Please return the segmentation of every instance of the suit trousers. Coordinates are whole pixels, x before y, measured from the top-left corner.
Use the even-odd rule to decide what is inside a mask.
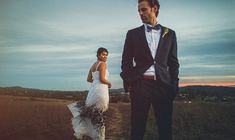
[[[133,83],[130,93],[131,101],[131,140],[143,140],[144,134],[145,134],[146,124],[150,107],[152,105],[154,112],[154,113],[156,120],[156,124],[158,128],[159,138],[161,140],[172,140],[172,118],[173,102],[171,96],[171,91],[168,87],[158,80],[150,80],[142,79]]]

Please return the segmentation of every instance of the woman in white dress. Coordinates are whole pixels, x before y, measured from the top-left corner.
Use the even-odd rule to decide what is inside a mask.
[[[99,48],[97,51],[97,61],[92,65],[90,69],[87,77],[87,81],[91,83],[91,86],[88,93],[85,103],[85,105],[82,105],[78,103],[73,103],[68,105],[68,107],[72,113],[73,114],[72,123],[73,128],[75,133],[74,134],[78,139],[82,139],[84,135],[85,136],[88,136],[94,140],[105,140],[105,135],[104,114],[107,110],[108,109],[109,97],[108,88],[111,88],[111,82],[107,80],[108,76],[108,71],[106,67],[106,63],[108,55],[108,53],[107,49],[103,48]]]

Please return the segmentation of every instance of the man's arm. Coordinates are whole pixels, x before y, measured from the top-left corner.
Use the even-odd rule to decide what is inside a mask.
[[[174,90],[174,95],[175,97],[178,92],[178,85],[179,77],[178,79],[179,71],[179,63],[177,53],[177,41],[175,32],[173,31],[172,47],[169,55],[169,61],[168,66],[169,64],[169,69],[172,80],[172,84],[174,87],[173,86]]]
[[[131,72],[133,68],[133,51],[131,42],[132,42],[130,34],[130,33],[128,30],[126,37],[124,45],[124,47],[122,55],[121,69],[122,71],[120,74],[120,75],[123,80],[123,85],[125,92],[129,92],[128,91],[130,87],[131,81]]]

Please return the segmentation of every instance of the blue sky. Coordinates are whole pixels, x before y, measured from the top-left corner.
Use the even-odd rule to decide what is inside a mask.
[[[109,51],[108,69],[110,73],[110,79],[113,84],[113,88],[122,88],[122,82],[119,76],[121,56],[126,33],[130,29],[134,28],[142,24],[137,12],[137,0],[91,0],[87,1],[81,0],[0,0],[0,87],[11,86],[19,86],[32,88],[66,90],[87,90],[91,84],[86,82],[87,73],[91,65],[96,59],[96,51],[98,47],[106,47]],[[160,0],[161,7],[158,19],[161,24],[170,28],[176,31],[178,43],[178,54],[181,66],[180,69],[180,82],[182,85],[187,84],[210,84],[221,83],[234,84],[235,78],[235,17],[235,0],[196,0]]]

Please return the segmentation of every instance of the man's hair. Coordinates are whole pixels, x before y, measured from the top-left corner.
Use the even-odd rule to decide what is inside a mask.
[[[139,3],[143,1],[147,1],[149,3],[150,7],[154,7],[156,5],[158,8],[157,12],[155,13],[157,18],[159,12],[160,6],[159,1],[157,0],[138,0],[138,4]]]
[[[98,57],[102,52],[107,52],[108,55],[108,50],[106,48],[100,47],[99,49],[98,47],[97,54],[96,56]]]

